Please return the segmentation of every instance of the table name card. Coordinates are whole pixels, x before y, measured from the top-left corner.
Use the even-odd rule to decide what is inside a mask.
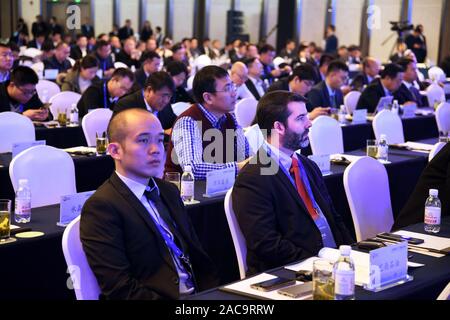
[[[353,113],[353,123],[364,123],[366,122],[367,114],[367,109],[364,109],[360,110],[354,110]]]
[[[27,142],[13,143],[12,148],[12,158],[13,158],[23,151],[35,146],[46,145],[46,141],[44,140],[39,140],[37,141]]]
[[[372,291],[380,291],[399,284],[412,280],[412,278],[407,274],[408,268],[408,245],[406,241],[397,244],[388,246],[378,249],[370,251],[370,281],[365,289]]]
[[[331,170],[330,155],[320,155],[322,156],[314,155],[310,155],[312,156],[308,156],[308,158],[317,164],[322,173],[322,174],[326,174],[330,173]]]
[[[227,168],[225,169],[217,170],[207,173],[206,182],[206,190],[205,197],[213,197],[222,195],[226,193],[229,189],[233,187],[235,180],[235,168]]]
[[[65,227],[72,221],[80,215],[83,206],[86,201],[92,196],[95,191],[91,191],[87,192],[79,193],[76,194],[64,196],[61,197],[60,210],[60,217],[59,221],[56,225]]]
[[[59,71],[58,69],[46,69],[44,72],[44,79],[50,80],[54,80],[57,79],[57,78]]]
[[[415,104],[409,104],[411,105],[406,105],[402,106],[403,115],[401,115],[405,118],[408,118],[415,117],[415,113],[417,109],[417,105]]]

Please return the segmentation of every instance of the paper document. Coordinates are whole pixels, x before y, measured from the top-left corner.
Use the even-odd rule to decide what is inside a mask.
[[[276,276],[264,273],[254,277],[240,281],[236,283],[229,285],[223,287],[223,290],[227,291],[231,291],[238,294],[240,293],[246,295],[246,296],[250,295],[256,298],[260,298],[274,300],[304,300],[311,299],[311,296],[296,299],[292,298],[279,294],[276,290],[268,292],[261,291],[251,288],[250,285],[256,283],[276,278]],[[296,284],[301,284],[302,282],[297,281]]]
[[[399,235],[423,239],[424,243],[414,246],[425,248],[430,248],[440,250],[442,250],[450,247],[450,238],[447,238],[419,233],[417,233],[406,231],[398,231],[394,233]],[[413,251],[418,253],[435,257],[442,257],[445,255],[437,253],[428,252],[421,250],[414,250],[412,247],[408,250]]]
[[[411,142],[407,141],[409,142],[398,144],[397,145],[397,146],[402,147],[404,147],[410,150],[415,151],[424,152],[429,153],[432,149],[434,146],[435,145],[415,142]]]
[[[80,147],[76,147],[64,149],[64,151],[68,152],[69,153],[77,153],[75,152],[84,153],[96,153],[96,149],[95,147],[91,147],[79,146]]]

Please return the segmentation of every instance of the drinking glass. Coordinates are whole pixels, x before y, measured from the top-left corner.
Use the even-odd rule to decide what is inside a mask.
[[[371,157],[375,159],[377,159],[378,147],[377,141],[375,140],[367,140],[367,147],[366,152],[367,150],[367,156]]]
[[[318,259],[313,262],[313,300],[334,300],[334,288],[333,269],[333,265],[329,260]]]
[[[97,135],[96,140],[96,149],[97,155],[105,155],[107,151],[107,138],[103,136],[99,137]]]
[[[6,240],[10,238],[10,230],[11,208],[11,200],[4,199],[0,199],[0,242]]]
[[[165,180],[172,183],[176,185],[179,190],[181,189],[180,186],[180,173],[176,172],[167,172],[165,175]]]

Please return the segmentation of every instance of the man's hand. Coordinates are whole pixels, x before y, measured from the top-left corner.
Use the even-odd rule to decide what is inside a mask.
[[[33,121],[45,121],[48,117],[48,109],[42,108],[44,109],[33,109],[27,110],[23,112],[23,115],[29,118]]]
[[[326,108],[322,107],[316,107],[309,114],[308,112],[308,116],[311,121],[315,119],[320,116],[327,116],[330,114],[331,108],[329,107]]]

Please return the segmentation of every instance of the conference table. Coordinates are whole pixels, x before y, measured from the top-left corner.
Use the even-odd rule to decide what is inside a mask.
[[[48,128],[41,126],[38,127],[35,127],[36,140],[46,140],[46,145],[58,148],[65,149],[80,146],[88,146],[81,126]]]
[[[0,274],[10,276],[3,278],[0,293],[0,299],[6,297],[11,298],[74,299],[73,291],[67,288],[67,281],[69,276],[62,252],[61,241],[64,228],[55,225],[59,220],[59,205],[32,209],[32,222],[24,226],[36,231],[44,231],[44,236],[32,239],[19,239],[13,243],[0,245]],[[238,268],[233,245],[226,218],[223,204],[224,196],[209,198],[204,197],[206,186],[205,181],[196,181],[195,186],[195,198],[199,203],[187,207],[187,213],[191,219],[198,236],[206,251],[218,267],[221,278],[221,285],[235,281],[239,278]],[[401,150],[391,150],[389,156],[390,164],[386,165],[389,181],[394,216],[396,216],[407,200],[427,162],[427,154]],[[113,171],[113,164],[109,156],[104,157],[80,158],[74,159],[77,177],[77,186],[84,186],[77,191],[95,190]],[[342,215],[349,230],[354,233],[352,220],[343,185],[343,176],[346,166],[332,164],[331,169],[332,173],[324,177],[328,189],[337,211]],[[364,155],[364,150],[357,150],[350,153],[354,155]],[[6,169],[0,168],[0,173]]]
[[[403,300],[407,299],[418,300],[435,300],[437,297],[450,281],[450,254],[439,258],[414,252],[410,252],[410,257],[409,261],[426,265],[418,268],[409,268],[408,274],[413,277],[412,281],[378,292],[373,292],[365,290],[359,286],[355,286],[355,300]],[[254,300],[254,297],[224,291],[220,287],[209,290],[188,298],[188,300]],[[282,267],[265,272],[273,275],[291,279],[295,279],[295,272]],[[450,238],[450,217],[442,219],[441,230],[436,236],[446,238]],[[424,234],[424,224],[420,223],[404,228],[403,230]],[[358,250],[354,245],[352,248]]]

